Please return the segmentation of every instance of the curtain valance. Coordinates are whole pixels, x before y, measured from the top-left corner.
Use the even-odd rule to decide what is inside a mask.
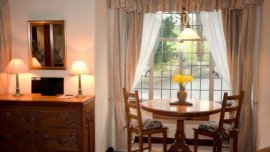
[[[113,9],[122,8],[124,10],[129,13],[130,12],[134,12],[141,13],[143,12],[142,7],[142,1],[145,1],[143,0],[107,0],[107,5],[108,7]]]
[[[186,8],[187,11],[211,11],[221,9],[243,9],[246,5],[250,5],[254,4],[254,5],[263,3],[263,0],[108,0],[108,7],[111,8],[122,8],[127,12],[134,12],[153,13],[158,11],[165,12],[178,12],[182,10],[182,8]]]

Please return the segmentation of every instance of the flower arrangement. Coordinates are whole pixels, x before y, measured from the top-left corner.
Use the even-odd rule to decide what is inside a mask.
[[[193,78],[193,77],[189,75],[185,75],[177,74],[173,76],[173,81],[177,83],[178,83],[179,87],[180,90],[184,91],[187,83],[192,82]]]

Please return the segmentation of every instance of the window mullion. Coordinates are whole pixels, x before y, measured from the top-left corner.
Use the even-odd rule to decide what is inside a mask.
[[[184,68],[183,57],[184,59],[183,54],[183,50],[184,44],[183,43],[185,42],[181,42],[180,44],[179,57],[179,73],[182,74],[183,74]]]
[[[150,69],[149,74],[149,99],[152,100],[153,98],[154,84],[154,58],[155,52],[153,51],[150,57],[149,64],[149,71]]]
[[[210,63],[209,78],[209,100],[212,101],[213,101],[214,97],[214,61],[210,52]]]

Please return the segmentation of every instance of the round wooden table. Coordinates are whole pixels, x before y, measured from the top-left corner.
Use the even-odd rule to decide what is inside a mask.
[[[154,100],[150,100],[142,102],[141,105],[142,109],[143,109],[152,113],[154,118],[165,119],[173,119],[177,120],[177,126],[175,136],[175,143],[171,146],[169,151],[172,152],[191,152],[191,151],[185,142],[184,125],[184,120],[207,120],[209,119],[209,115],[220,112],[221,108],[221,104],[217,102],[209,101],[205,100],[191,99],[187,101],[192,103],[192,105],[171,105],[170,103],[176,101],[173,99],[156,99]]]

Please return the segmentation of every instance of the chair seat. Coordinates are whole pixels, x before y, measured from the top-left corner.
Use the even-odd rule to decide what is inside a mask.
[[[154,129],[163,128],[167,128],[167,127],[163,125],[161,121],[153,119],[147,119],[143,121],[142,124],[143,125],[142,129],[145,130]],[[130,125],[132,128],[138,128],[138,123],[136,121],[132,121]]]
[[[143,130],[152,129],[163,128],[167,128],[167,127],[163,125],[161,121],[152,119],[147,119],[143,121]]]
[[[212,121],[208,121],[206,122],[205,122],[199,125],[198,130],[200,131],[213,132],[211,133],[217,132],[218,128],[218,122]],[[229,132],[232,130],[232,125],[230,124],[223,124],[224,132],[222,133],[223,137],[227,137],[229,136]]]

